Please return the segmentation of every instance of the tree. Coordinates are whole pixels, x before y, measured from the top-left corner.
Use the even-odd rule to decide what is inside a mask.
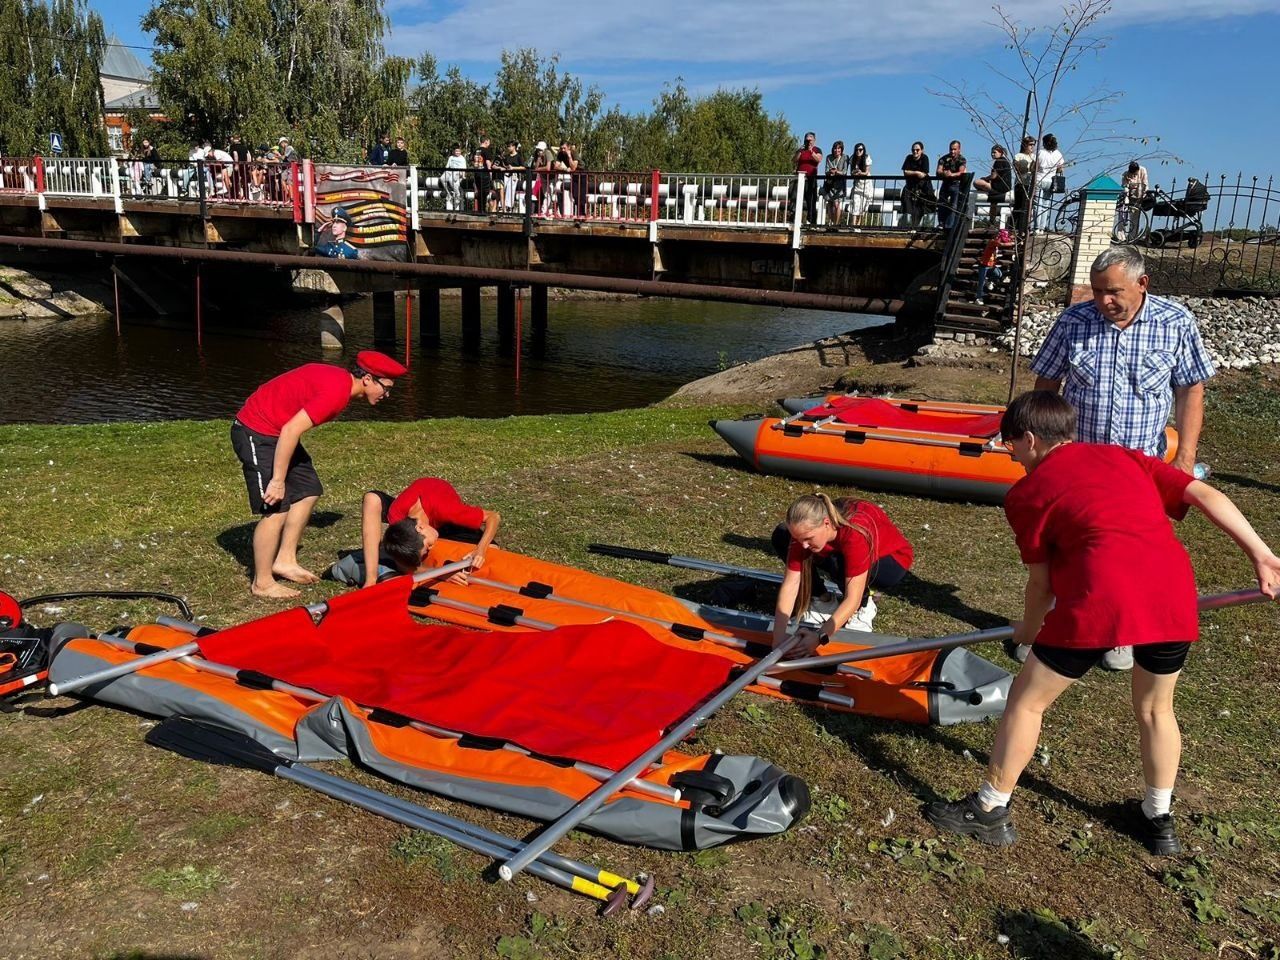
[[[412,114],[415,127],[411,145],[415,155],[426,168],[442,168],[453,144],[461,144],[468,153],[478,144],[479,131],[491,128],[493,115],[488,88],[464,77],[456,65],[449,68],[443,77],[439,75],[437,60],[430,54],[423,54],[417,65],[418,83],[411,96]]]
[[[1004,35],[1005,61],[985,64],[1001,85],[995,91],[963,82],[947,82],[943,89],[929,91],[965,114],[981,138],[1004,146],[1012,158],[1023,134],[1024,116],[1028,116],[1025,130],[1040,141],[1045,133],[1054,133],[1070,165],[1086,172],[1084,181],[1116,164],[1117,159],[1169,157],[1166,152],[1152,148],[1161,138],[1136,131],[1137,120],[1120,121],[1113,113],[1124,95],[1101,84],[1091,85],[1077,93],[1070,92],[1072,79],[1081,76],[1081,67],[1102,55],[1110,39],[1097,33],[1100,23],[1111,10],[1111,0],[1069,0],[1057,25],[1041,27],[1024,25],[998,6],[993,7],[997,27]]]
[[[404,90],[412,67],[407,59],[386,56],[382,40],[388,26],[382,0],[155,0],[141,24],[156,37],[156,91],[164,110],[187,138],[222,141],[234,131],[252,144],[289,134],[300,149],[326,159],[360,159],[364,144],[402,120],[407,112]]]
[[[559,67],[559,55],[543,59],[536,50],[526,48],[502,52],[500,65],[495,77],[492,111],[493,126],[502,133],[503,139],[515,139],[527,145],[539,140],[557,141],[564,139],[588,149],[604,96],[596,86],[584,87],[581,80]]]
[[[23,155],[47,152],[49,132],[62,133],[65,152],[80,156],[104,156],[108,150],[102,122],[103,102],[99,70],[107,48],[102,19],[89,9],[85,0],[0,0],[0,104],[0,154]]]

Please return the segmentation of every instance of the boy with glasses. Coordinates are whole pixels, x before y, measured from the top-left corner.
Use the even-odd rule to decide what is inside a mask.
[[[378,351],[361,351],[352,373],[332,364],[310,363],[289,371],[263,384],[245,401],[232,424],[230,441],[242,466],[252,512],[259,517],[253,536],[252,594],[266,598],[291,600],[300,593],[278,582],[276,577],[298,584],[316,583],[318,577],[300,565],[296,556],[301,536],[323,489],[311,459],[300,440],[303,433],[338,416],[352,399],[362,396],[373,406],[390,394],[395,379],[408,373],[403,365]]]

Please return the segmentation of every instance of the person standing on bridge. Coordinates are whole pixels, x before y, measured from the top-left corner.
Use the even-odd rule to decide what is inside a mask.
[[[942,182],[938,192],[938,219],[939,227],[945,230],[951,228],[967,212],[960,209],[960,181],[967,171],[967,161],[961,151],[962,146],[960,141],[954,140],[949,143],[949,152],[938,160],[936,173]]]
[[[823,159],[822,149],[816,144],[816,134],[808,131],[804,137],[804,142],[801,148],[797,150],[793,158],[794,170],[804,176],[803,205],[805,219],[808,225],[813,226],[817,219],[817,179],[819,167]]]
[[[231,442],[243,469],[251,509],[259,518],[254,530],[251,592],[258,597],[290,600],[300,593],[277,581],[277,577],[297,584],[317,583],[318,577],[300,565],[297,555],[300,540],[323,488],[310,457],[299,440],[307,430],[336,418],[355,397],[363,397],[374,406],[390,394],[395,379],[408,373],[404,365],[378,351],[361,351],[351,373],[334,364],[310,363],[286,372],[263,384],[244,402],[231,427]]]

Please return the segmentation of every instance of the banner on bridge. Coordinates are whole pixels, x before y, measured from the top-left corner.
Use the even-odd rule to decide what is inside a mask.
[[[408,261],[410,256],[406,172],[402,167],[358,167],[315,164],[315,213],[313,225],[313,248],[315,253],[329,258],[398,261]]]

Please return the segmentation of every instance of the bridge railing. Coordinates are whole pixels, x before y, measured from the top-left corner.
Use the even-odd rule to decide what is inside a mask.
[[[112,159],[84,158],[57,158],[44,160],[44,194],[58,196],[77,196],[101,198],[116,198],[119,189],[113,179],[116,173],[116,161]]]
[[[792,227],[796,192],[800,182],[796,174],[759,175],[743,174],[659,173],[658,221],[668,223],[713,223],[725,225],[743,225]]]
[[[40,157],[16,157],[0,156],[0,193],[23,194],[36,194],[43,190],[43,163]]]
[[[172,200],[202,200],[207,203],[247,204],[279,207],[292,206],[297,188],[297,164],[274,161],[222,161],[207,159],[163,163],[156,167],[138,160],[120,160],[119,175],[120,196],[133,200],[167,199]]]

